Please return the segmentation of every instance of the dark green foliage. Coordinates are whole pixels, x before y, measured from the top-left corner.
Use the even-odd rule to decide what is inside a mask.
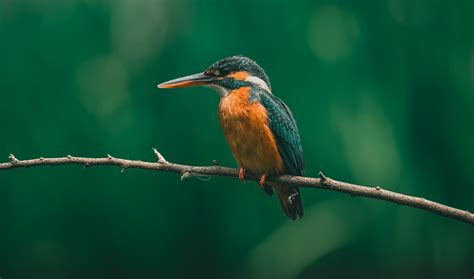
[[[0,156],[5,162],[11,152],[21,159],[42,156],[101,156],[110,155],[134,159],[156,160],[150,148],[157,147],[168,160],[186,164],[211,165],[214,159],[224,166],[236,166],[216,118],[218,95],[207,88],[157,90],[156,84],[186,74],[197,72],[218,59],[238,54],[254,58],[271,78],[273,93],[289,105],[297,121],[305,154],[306,176],[317,176],[319,171],[339,180],[385,188],[474,211],[474,54],[473,1],[405,0],[358,1],[276,0],[244,1],[142,0],[0,0]],[[301,189],[305,207],[305,217],[292,223],[282,214],[275,194],[271,199],[255,184],[217,177],[205,182],[193,178],[181,182],[175,174],[131,170],[121,174],[119,168],[60,166],[0,171],[0,278],[270,278],[473,278],[474,232],[472,226],[411,208],[321,190]]]

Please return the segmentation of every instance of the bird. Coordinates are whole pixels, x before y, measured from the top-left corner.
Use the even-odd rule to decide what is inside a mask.
[[[298,128],[294,117],[288,106],[279,98],[272,93],[271,85],[268,77],[264,70],[253,60],[244,56],[231,56],[219,60],[211,65],[203,72],[178,78],[159,84],[157,88],[176,88],[198,86],[205,86],[217,91],[220,97],[218,108],[218,117],[226,140],[239,167],[239,179],[244,181],[246,173],[249,172],[259,178],[258,185],[271,196],[274,189],[278,194],[282,209],[289,219],[294,220],[303,217],[304,211],[299,188],[282,185],[273,187],[265,184],[267,177],[286,174],[298,176],[304,176],[304,158],[302,145]]]

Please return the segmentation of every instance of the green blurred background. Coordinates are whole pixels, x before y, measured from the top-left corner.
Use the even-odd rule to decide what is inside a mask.
[[[331,177],[360,184],[375,185],[473,211],[474,159],[474,1],[408,0],[354,1],[350,0],[302,1],[266,0],[262,1],[122,0],[0,0],[0,106],[1,116],[0,157],[4,162],[11,152],[21,159],[43,156],[104,156],[108,154],[132,159],[155,160],[150,148],[157,147],[169,161],[206,166],[217,160],[224,166],[236,166],[216,120],[218,95],[206,88],[157,90],[156,83],[200,71],[218,59],[239,53],[255,59],[269,74],[274,92],[291,107],[299,125],[305,151],[307,176],[315,176],[321,170]],[[284,216],[275,197],[269,198],[252,183],[243,184],[229,178],[213,178],[209,181],[190,179],[181,182],[176,174],[130,169],[121,175],[119,167],[94,167],[83,171],[79,165],[10,170],[0,173],[0,278],[85,278],[187,277],[312,278],[379,278],[471,278],[474,274],[474,227],[412,208],[320,190],[302,189],[306,213],[301,221],[291,222]]]

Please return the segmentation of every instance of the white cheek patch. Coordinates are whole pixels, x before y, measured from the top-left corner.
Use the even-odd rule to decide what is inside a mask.
[[[228,91],[223,87],[215,84],[209,84],[208,87],[211,88],[217,92],[218,92],[218,94],[222,97],[224,97],[228,95]]]
[[[260,77],[252,76],[248,76],[245,80],[246,82],[250,82],[259,87],[271,93],[271,91],[269,87],[266,82],[259,78]]]

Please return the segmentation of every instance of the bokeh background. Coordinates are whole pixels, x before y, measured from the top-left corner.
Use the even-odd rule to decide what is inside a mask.
[[[0,0],[0,157],[5,162],[10,152],[21,158],[73,155],[84,156],[112,156],[155,161],[151,148],[156,146],[169,161],[206,166],[216,160],[227,167],[235,165],[216,118],[218,95],[205,88],[157,90],[156,83],[199,71],[218,59],[239,53],[254,58],[268,73],[275,93],[293,109],[303,141],[308,176],[316,176],[319,170],[331,177],[360,184],[375,185],[474,211],[474,126],[474,1],[403,0],[357,1],[344,0],[306,1],[267,0],[261,1],[123,0]],[[243,184],[229,178],[189,179],[181,182],[177,174],[130,170],[122,174],[117,167],[94,167],[83,171],[79,165],[8,170],[0,173],[0,278],[134,278],[138,277],[291,278],[420,278],[471,278],[474,274],[474,227],[429,213],[384,202],[320,190],[302,189],[306,213],[304,219],[293,223],[284,216],[275,197],[269,198],[252,183]]]

